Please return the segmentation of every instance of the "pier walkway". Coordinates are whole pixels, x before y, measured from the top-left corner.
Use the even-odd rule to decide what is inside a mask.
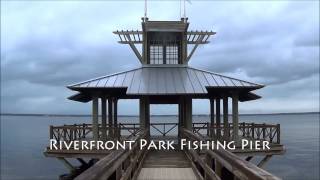
[[[177,180],[182,179],[201,179],[206,180],[210,179],[215,180],[227,179],[262,180],[266,179],[271,180],[278,180],[279,178],[260,168],[259,166],[249,162],[252,157],[249,156],[245,159],[229,151],[223,149],[215,150],[204,150],[186,149],[182,151],[180,150],[149,150],[145,147],[141,149],[137,142],[141,139],[149,139],[150,128],[145,130],[141,130],[132,137],[136,142],[131,150],[126,149],[114,151],[100,160],[88,169],[75,178],[77,180],[86,180],[90,179],[94,180],[107,179],[124,180],[128,179],[149,180],[160,180],[173,179]],[[190,141],[205,141],[205,138],[187,129],[181,128],[180,135],[179,136]]]
[[[183,151],[176,151],[172,150],[164,151],[156,151],[152,150],[154,151],[149,151],[145,160],[138,176],[137,180],[193,180],[198,180],[194,172],[188,159]]]
[[[79,151],[76,153],[72,150],[54,150],[46,149],[45,155],[51,157],[56,157],[64,163],[70,170],[72,179],[80,180],[107,179],[124,180],[128,179],[149,180],[154,180],[158,179],[165,180],[173,179],[177,180],[182,179],[202,179],[206,180],[211,179],[249,179],[258,180],[269,179],[276,180],[278,178],[264,170],[262,168],[274,154],[275,155],[284,153],[285,149],[280,143],[280,127],[276,125],[245,123],[240,123],[239,133],[240,137],[247,139],[253,139],[257,141],[266,140],[270,143],[272,149],[259,151],[253,150],[245,150],[237,149],[233,151],[228,151],[223,149],[215,150],[207,150],[185,149],[175,148],[175,150],[147,150],[146,146],[141,149],[138,142],[142,139],[155,141],[162,140],[172,140],[185,139],[188,141],[200,141],[215,140],[219,133],[222,139],[227,136],[232,139],[233,133],[231,128],[227,127],[220,127],[206,123],[193,123],[191,131],[182,127],[178,130],[176,123],[160,123],[150,124],[150,128],[146,129],[141,129],[139,124],[120,124],[116,127],[108,127],[107,132],[115,136],[117,140],[134,140],[135,142],[130,150],[128,149],[96,151]],[[50,138],[59,141],[86,140],[90,140],[92,133],[92,128],[90,124],[84,124],[80,125],[50,126]],[[67,160],[69,158],[76,158],[87,167],[80,171]],[[262,160],[256,165],[249,161],[255,156],[263,156]],[[83,160],[90,157],[98,162],[91,165]],[[171,136],[177,132],[178,131],[178,136]],[[154,135],[156,131],[159,135]]]

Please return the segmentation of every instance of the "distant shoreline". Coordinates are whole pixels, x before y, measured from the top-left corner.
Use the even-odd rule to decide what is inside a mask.
[[[36,116],[55,117],[91,117],[91,115],[87,114],[79,115],[81,114],[36,114],[18,113],[1,113],[0,116]],[[248,114],[240,114],[240,116],[247,116],[264,115],[293,115],[298,114],[296,115],[305,114],[320,114],[320,112],[297,112],[295,113],[266,113]],[[140,115],[138,115],[119,115],[119,117],[136,117]],[[209,114],[196,114],[192,116],[209,116]],[[153,116],[178,116],[175,114],[171,115],[150,115]],[[231,114],[228,115],[231,116]]]

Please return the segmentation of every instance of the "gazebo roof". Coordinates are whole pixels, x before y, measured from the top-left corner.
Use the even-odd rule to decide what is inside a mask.
[[[89,89],[107,89],[112,90],[125,88],[126,95],[167,95],[208,94],[208,91],[215,89],[233,89],[244,90],[248,92],[257,89],[264,87],[264,85],[253,83],[246,81],[225,76],[215,73],[197,69],[188,66],[174,65],[170,66],[166,65],[167,66],[155,65],[153,66],[149,65],[127,71],[101,77],[74,84],[66,87],[72,90],[83,92]]]

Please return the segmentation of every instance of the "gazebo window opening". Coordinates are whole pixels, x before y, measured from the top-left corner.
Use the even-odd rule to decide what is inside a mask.
[[[179,44],[175,41],[170,41],[165,40],[161,41],[151,41],[150,44],[150,64],[179,64]]]

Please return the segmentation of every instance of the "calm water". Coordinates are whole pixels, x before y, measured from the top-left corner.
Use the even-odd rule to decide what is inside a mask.
[[[49,125],[57,125],[89,122],[88,117],[41,117],[1,116],[1,179],[57,179],[58,175],[66,173],[66,169],[61,162],[53,158],[44,158],[43,151],[48,142],[48,133]],[[319,114],[305,114],[295,115],[265,115],[241,116],[240,121],[252,122],[281,123],[281,139],[287,150],[284,156],[274,156],[268,163],[266,167],[267,170],[284,179],[294,179],[299,180],[306,179],[319,179]],[[151,122],[171,122],[173,118],[176,122],[176,117],[152,117]],[[120,117],[119,122],[136,122],[138,118],[132,117]],[[194,122],[207,122],[209,118],[205,116],[194,116]]]

